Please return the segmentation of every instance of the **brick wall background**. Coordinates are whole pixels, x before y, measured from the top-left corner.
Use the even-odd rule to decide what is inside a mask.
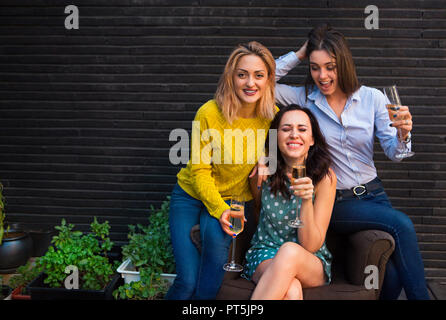
[[[446,71],[446,3],[442,0],[409,1],[359,0],[352,1],[340,0],[258,0],[72,0],[1,0],[0,9],[0,180],[4,185],[9,220],[34,225],[59,224],[62,216],[86,231],[94,215],[112,224],[112,238],[119,243],[126,241],[127,224],[146,223],[149,205],[159,206],[173,187],[179,167],[169,164],[168,149],[175,143],[168,140],[170,131],[175,128],[190,129],[194,113],[200,105],[212,97],[228,54],[237,43],[253,40],[261,41],[277,57],[301,45],[309,30],[318,23],[328,22],[347,36],[357,65],[358,74],[363,84],[376,87],[397,83],[404,104],[410,105],[414,119],[413,142],[416,156],[401,163],[393,163],[385,158],[380,148],[376,146],[376,165],[394,206],[409,214],[416,226],[428,278],[446,277]],[[64,7],[70,4],[78,6],[80,13],[80,30],[66,30]],[[379,30],[366,30],[364,8],[372,3],[379,8]],[[304,78],[305,65],[301,65],[286,78],[286,83],[301,84]]]

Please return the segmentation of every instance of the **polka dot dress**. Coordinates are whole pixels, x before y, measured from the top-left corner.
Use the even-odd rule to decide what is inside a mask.
[[[297,237],[297,233],[296,229],[289,227],[288,222],[296,217],[297,199],[293,194],[290,199],[286,199],[280,191],[276,197],[271,191],[268,181],[263,185],[261,199],[261,209],[259,222],[256,233],[254,235],[251,242],[251,248],[247,251],[244,272],[244,277],[250,280],[258,265],[265,260],[274,258],[281,245],[287,242],[292,242],[299,243]],[[314,254],[322,261],[326,277],[327,283],[331,283],[331,266],[332,256],[324,243],[320,249]],[[289,187],[289,182],[287,181],[287,187]]]

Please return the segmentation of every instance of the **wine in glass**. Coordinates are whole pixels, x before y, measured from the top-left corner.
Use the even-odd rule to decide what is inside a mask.
[[[390,103],[386,105],[388,112],[390,120],[393,122],[397,120],[397,116],[398,107],[401,106],[400,98],[395,84],[392,86],[383,88],[383,92],[388,99]],[[402,159],[413,156],[416,153],[409,151],[407,146],[403,141],[402,143],[404,148],[403,152],[394,156],[398,159]],[[398,128],[398,136],[402,141],[402,135],[401,130],[402,129]]]
[[[243,231],[244,227],[244,201],[237,197],[231,198],[230,211],[229,221],[232,226],[232,231],[237,235]],[[224,265],[223,268],[225,271],[234,272],[240,272],[243,270],[243,266],[239,265],[240,264],[235,263],[235,256],[236,238],[233,238],[232,249],[232,255],[231,262]]]
[[[298,179],[302,178],[306,176],[306,168],[305,161],[302,163],[297,163],[293,165],[292,170],[292,182],[291,180],[292,185],[296,185],[295,180]],[[289,221],[288,226],[294,228],[298,228],[303,227],[303,223],[300,219],[299,215],[300,215],[301,202],[301,198],[298,198],[298,202],[296,214],[296,219],[291,221]]]

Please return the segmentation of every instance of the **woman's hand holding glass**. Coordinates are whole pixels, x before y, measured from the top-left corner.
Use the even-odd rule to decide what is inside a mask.
[[[412,116],[409,110],[409,106],[398,106],[393,108],[397,110],[390,110],[394,121],[393,120],[392,126],[400,130],[401,134],[400,140],[405,141],[409,133],[412,129],[413,122],[412,121]],[[387,107],[388,109],[389,111],[389,107]]]
[[[219,220],[221,226],[224,232],[231,236],[233,238],[234,238],[238,235],[237,234],[234,229],[234,227],[231,223],[230,221],[231,219],[231,210],[229,209],[223,212]],[[243,217],[243,223],[247,221],[246,217]],[[239,233],[242,231],[238,232]]]
[[[231,236],[231,237],[235,237],[236,236],[232,230],[231,229],[231,224],[229,220],[230,218],[230,214],[231,210],[229,209],[223,212],[219,220],[221,226],[224,232]]]
[[[397,129],[399,140],[403,143],[407,138],[409,133],[412,129],[412,117],[408,107],[406,106],[402,106],[396,85],[392,86],[386,87],[383,88],[383,92],[389,101],[389,102],[386,106],[388,112],[389,118],[392,122],[391,125]],[[396,158],[401,159],[413,156],[414,152],[409,151],[407,145],[404,144],[404,151],[401,153],[396,155]]]
[[[304,178],[294,179],[294,184],[292,184],[290,188],[296,197],[298,197],[303,200],[312,200],[314,191],[314,187],[311,178],[307,177],[302,177]],[[289,180],[293,179],[290,173],[287,173]]]
[[[230,210],[229,214],[225,215],[229,218],[229,222],[230,226],[229,227],[232,231],[233,242],[232,247],[232,255],[231,262],[224,265],[223,268],[225,271],[234,272],[240,272],[243,270],[243,266],[239,265],[240,264],[235,263],[235,256],[236,236],[243,231],[244,227],[245,218],[244,214],[245,202],[239,197],[236,196],[231,198]]]

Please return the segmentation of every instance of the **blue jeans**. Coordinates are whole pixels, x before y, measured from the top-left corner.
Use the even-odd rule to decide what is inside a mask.
[[[337,199],[334,206],[330,226],[337,233],[349,234],[368,229],[375,229],[385,231],[392,235],[395,241],[395,250],[391,256],[387,265],[381,293],[381,299],[397,299],[403,287],[409,300],[414,299],[421,299],[428,300],[429,296],[426,285],[423,262],[419,249],[416,235],[412,221],[407,215],[393,208],[384,190],[381,185],[378,189],[358,197],[345,198]]]
[[[206,299],[208,300],[215,299],[224,276],[223,265],[227,262],[229,249],[232,238],[223,231],[218,220],[210,215],[207,210],[202,201],[196,199],[190,196],[177,184],[172,191],[170,203],[169,223],[174,256],[175,256],[177,277],[168,292],[165,298],[169,300],[190,300],[195,299],[199,300]],[[190,236],[190,230],[195,224],[200,224],[200,234],[202,246],[200,253],[192,242]]]

